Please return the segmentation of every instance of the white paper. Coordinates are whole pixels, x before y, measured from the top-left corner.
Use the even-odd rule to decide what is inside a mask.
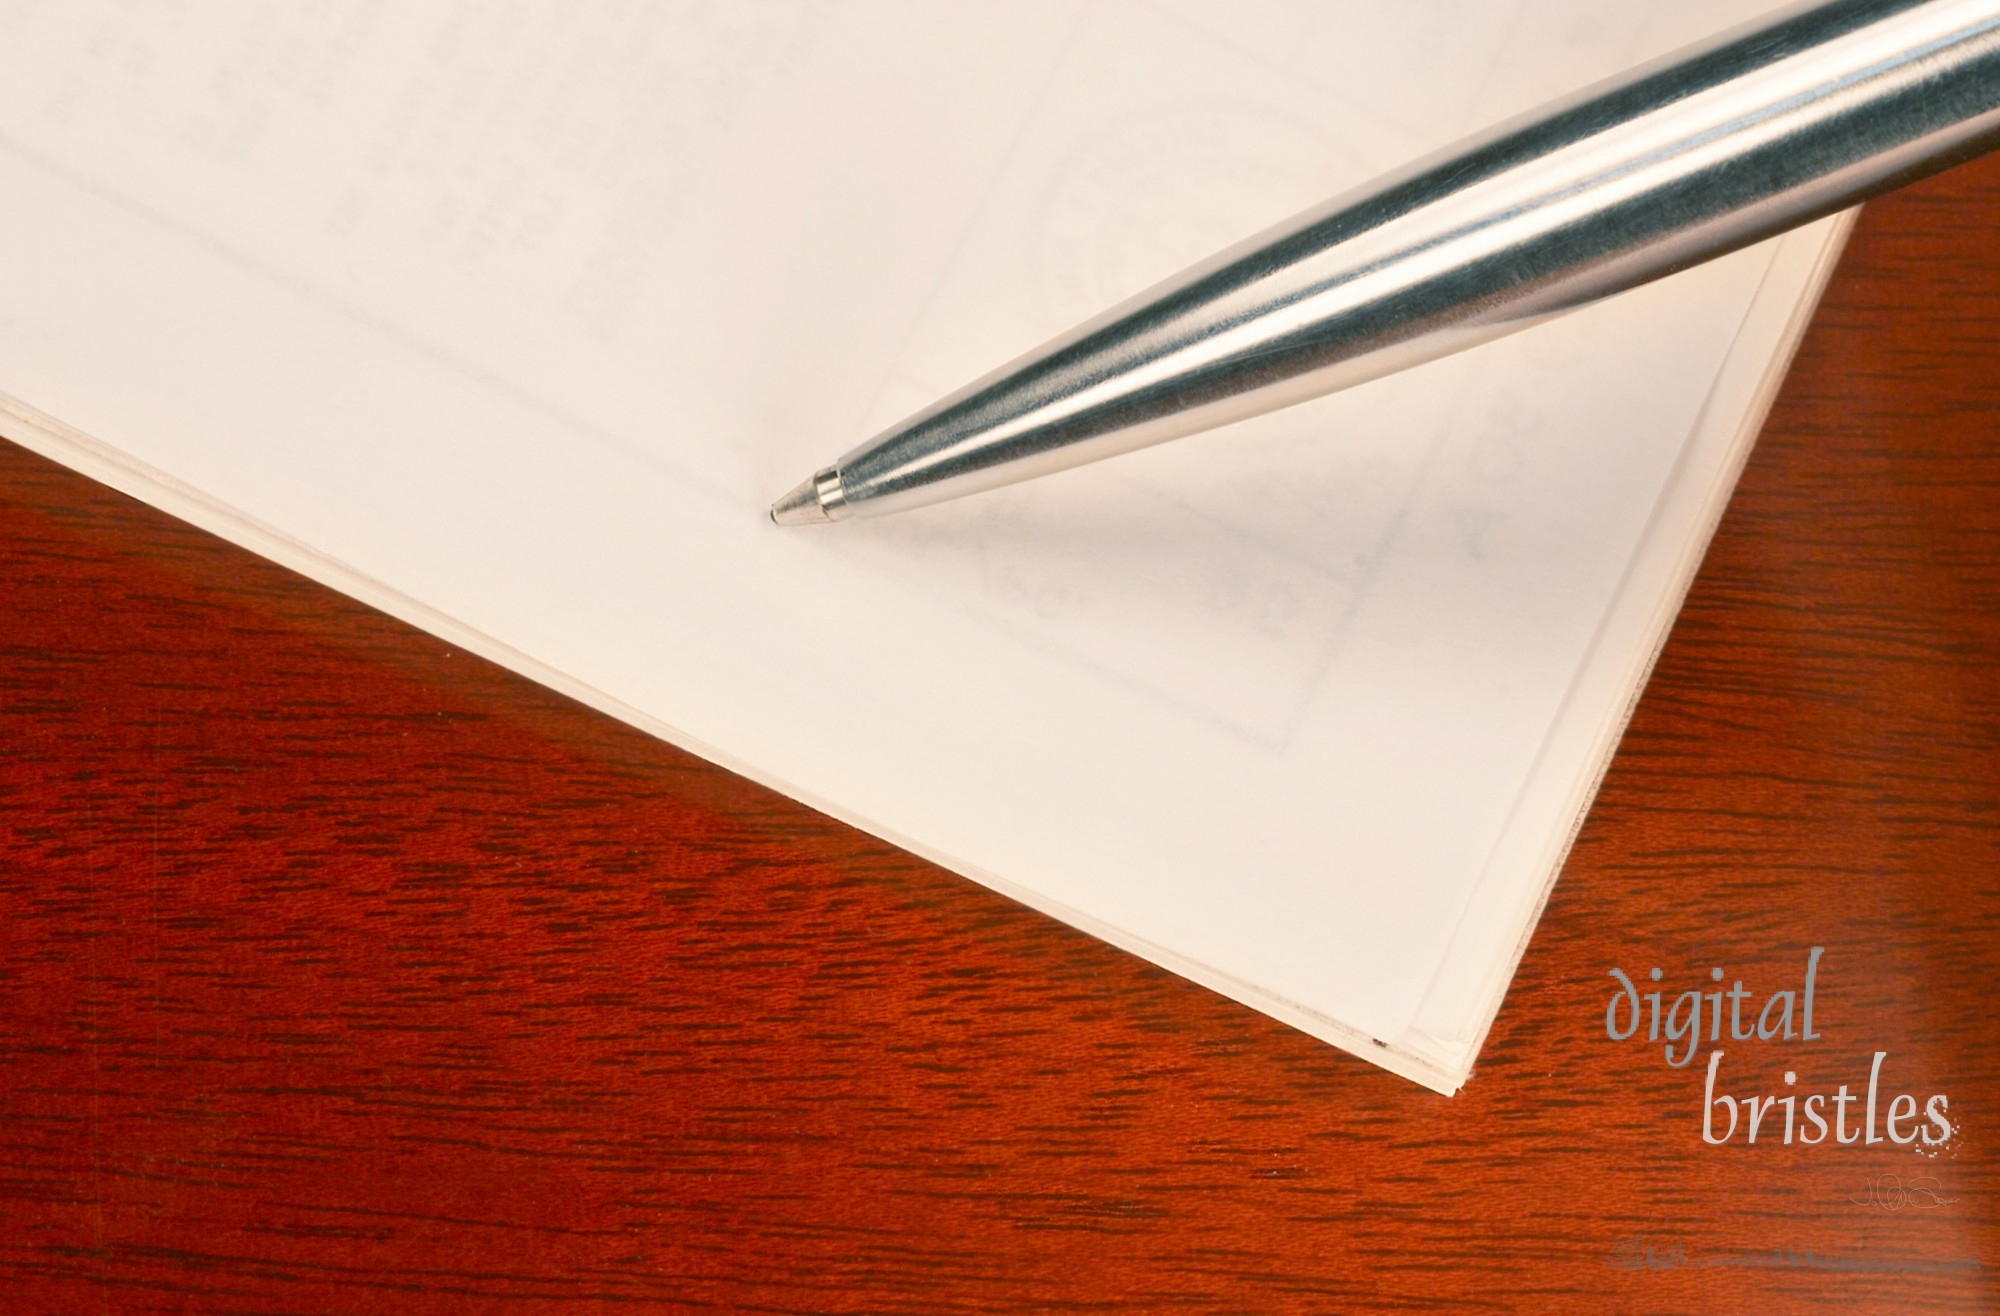
[[[936,3],[120,5],[65,2],[0,7],[0,391],[102,445],[19,424],[11,434],[77,462],[876,832],[1241,995],[1388,1040],[1409,1028],[1563,708],[1772,258],[1756,249],[1470,354],[1283,413],[1029,485],[877,522],[781,532],[764,518],[770,498],[874,429],[1198,257],[1495,117],[1612,72],[1761,6],[1640,4]]]

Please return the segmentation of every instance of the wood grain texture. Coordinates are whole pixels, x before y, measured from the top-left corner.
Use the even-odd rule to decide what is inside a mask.
[[[2000,1014],[2000,217],[2000,157],[1876,203],[1861,224],[1465,1093],[1439,1099],[27,455],[0,445],[0,1283],[8,1311],[267,1312],[592,1310],[627,1305],[754,1311],[1243,1310],[1817,1310],[1835,1300],[1922,1311],[2000,1308]],[[1861,1090],[1882,1050],[1882,1095],[1947,1093],[1956,1136],[1931,1157],[1897,1145],[1702,1142],[1703,1068],[1713,1048],[1732,1094]],[[1817,945],[1816,1040],[1721,1041],[1673,1069],[1657,1043],[1606,1037],[1611,968],[1706,990],[1711,966],[1762,997],[1798,986]],[[1934,1180],[1932,1198],[1897,1198],[1881,1175]]]

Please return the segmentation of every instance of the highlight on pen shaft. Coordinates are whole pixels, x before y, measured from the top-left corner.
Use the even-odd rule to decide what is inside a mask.
[[[2000,145],[2000,0],[1823,0],[1787,8],[1475,137],[1268,229],[949,395],[840,457],[772,508],[780,525],[874,516],[994,488],[1244,419],[1442,357],[1751,244]]]

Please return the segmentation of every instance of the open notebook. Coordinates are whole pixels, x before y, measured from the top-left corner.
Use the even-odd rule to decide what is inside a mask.
[[[1418,1081],[1448,1092],[1465,1080],[1570,837],[1689,579],[1839,242],[1830,222],[1460,357],[1281,414],[1021,487],[887,520],[781,532],[764,518],[771,497],[872,430],[1210,251],[1471,130],[1757,12],[1758,0],[1036,3],[477,4],[166,5],[0,1],[0,433]]]

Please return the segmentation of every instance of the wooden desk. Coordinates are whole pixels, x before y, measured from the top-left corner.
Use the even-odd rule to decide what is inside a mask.
[[[11,447],[0,456],[0,1282],[8,1311],[564,1311],[646,1302],[718,1309],[875,1311],[1377,1309],[1458,1299],[1502,1309],[1811,1310],[1834,1298],[1900,1309],[2000,1308],[2000,392],[2000,157],[1875,204],[1858,231],[1465,1093],[1445,1101],[428,639]],[[1727,1042],[1719,1086],[1735,1094],[1862,1090],[1882,1050],[1881,1096],[1947,1094],[1956,1136],[1933,1156],[1888,1144],[1702,1140],[1706,1053],[1670,1069],[1657,1043],[1606,1036],[1613,969],[1665,968],[1668,1000],[1718,966],[1757,996],[1798,986],[1817,945],[1815,1040]]]

